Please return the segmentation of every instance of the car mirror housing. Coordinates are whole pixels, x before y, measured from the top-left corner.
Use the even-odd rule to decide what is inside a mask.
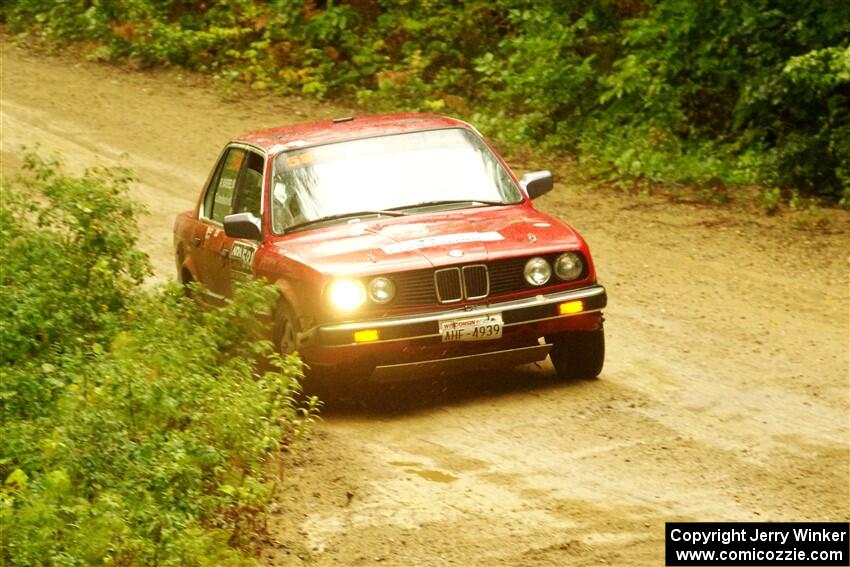
[[[224,217],[224,229],[227,236],[235,238],[244,238],[258,241],[262,239],[261,220],[249,212],[233,214]]]
[[[551,172],[547,170],[526,173],[520,180],[520,185],[532,200],[552,190],[553,186],[553,178]]]

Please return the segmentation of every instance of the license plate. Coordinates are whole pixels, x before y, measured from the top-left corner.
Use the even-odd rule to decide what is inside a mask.
[[[471,341],[498,339],[502,337],[503,323],[501,313],[484,316],[446,320],[440,321],[440,333],[442,337],[442,342]]]

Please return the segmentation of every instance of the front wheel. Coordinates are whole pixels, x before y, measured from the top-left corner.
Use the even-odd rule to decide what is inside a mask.
[[[285,358],[289,355],[299,352],[301,344],[299,336],[301,331],[298,319],[294,312],[288,304],[280,302],[275,309],[274,324],[272,336],[275,347],[279,354]],[[307,367],[302,361],[301,370],[303,374],[300,381],[302,387],[306,387],[305,381],[314,380],[314,378]]]
[[[295,353],[299,349],[300,343],[298,335],[300,331],[297,318],[291,308],[285,304],[280,304],[276,310],[275,317],[275,324],[273,334],[276,348],[280,354],[284,356]]]
[[[604,365],[605,347],[604,330],[601,326],[595,331],[570,331],[547,337],[548,341],[552,343],[552,348],[549,355],[559,378],[566,380],[589,379],[595,379],[600,373]]]
[[[301,328],[296,314],[288,304],[282,302],[276,307],[273,337],[275,346],[280,355],[285,357],[299,352],[302,345],[300,340]],[[304,393],[311,395],[318,395],[322,400],[327,397],[328,390],[327,377],[324,372],[316,372],[302,361],[301,371],[303,375],[300,381]]]

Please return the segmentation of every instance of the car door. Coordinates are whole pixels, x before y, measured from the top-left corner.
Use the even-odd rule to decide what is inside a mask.
[[[262,220],[262,198],[265,163],[264,156],[249,149],[245,154],[242,166],[236,181],[236,185],[230,214],[243,213],[249,213]],[[226,280],[222,292],[229,297],[232,293],[233,283],[253,277],[254,273],[254,262],[255,254],[261,243],[247,238],[233,238],[223,234],[221,241],[220,256],[225,250],[229,250],[221,279]]]
[[[247,155],[247,149],[240,147],[232,146],[225,149],[205,193],[200,210],[199,219],[202,223],[202,234],[198,235],[196,264],[201,282],[206,288],[207,293],[214,301],[223,301],[230,293],[231,288],[229,275],[230,251],[230,239],[224,234],[223,223],[224,217],[232,213],[237,182]]]

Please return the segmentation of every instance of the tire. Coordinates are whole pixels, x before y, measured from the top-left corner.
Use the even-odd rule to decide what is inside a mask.
[[[591,380],[597,378],[603,368],[605,353],[605,346],[604,329],[600,326],[598,330],[565,332],[546,338],[553,345],[549,355],[558,377],[564,380],[578,380],[582,379]]]
[[[194,279],[191,274],[189,270],[184,268],[180,274],[180,282],[183,289],[184,293],[187,298],[193,299],[192,288],[192,284],[194,283]]]
[[[298,320],[293,310],[287,303],[281,302],[276,309],[272,336],[275,348],[280,355],[285,357],[296,352],[300,352],[300,342],[297,337],[301,330]],[[323,400],[327,395],[327,387],[325,376],[312,370],[303,360],[301,370],[303,374],[300,383],[304,394],[311,395],[317,395]]]
[[[275,312],[275,320],[273,334],[274,345],[277,351],[283,356],[294,353],[299,350],[299,345],[298,335],[300,331],[298,320],[291,308],[286,303],[279,303]]]

